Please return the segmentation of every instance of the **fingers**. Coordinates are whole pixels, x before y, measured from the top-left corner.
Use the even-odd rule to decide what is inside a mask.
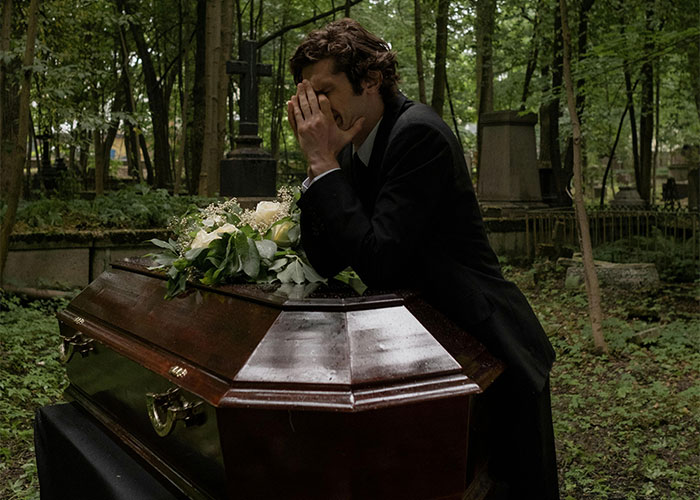
[[[347,142],[350,142],[361,130],[365,121],[365,117],[361,117],[356,120],[353,124],[346,132],[348,138]]]
[[[326,96],[322,94],[318,98],[318,104],[321,112],[326,115],[330,118],[333,119],[330,102]]]
[[[312,108],[311,101],[316,100],[315,92],[314,94],[312,89],[311,91],[312,97],[309,93],[307,89],[308,83],[304,81],[297,85],[297,92],[296,96],[298,100],[300,110],[301,110],[304,119],[310,119],[312,114]]]
[[[287,109],[288,121],[292,129],[295,136],[297,136],[297,124],[295,116],[295,107],[291,100],[287,102]]]
[[[320,110],[319,105],[319,99],[316,93],[308,80],[303,80],[300,85],[303,92],[306,96],[310,109],[312,113],[318,112]]]

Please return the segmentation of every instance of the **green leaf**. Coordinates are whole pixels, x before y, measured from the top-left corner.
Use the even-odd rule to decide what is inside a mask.
[[[176,259],[176,256],[171,256],[167,254],[163,253],[161,254],[147,254],[147,257],[153,258],[152,259],[156,265],[147,267],[149,270],[160,269],[166,267],[170,267]]]
[[[289,259],[285,257],[281,257],[281,258],[276,259],[268,269],[270,271],[278,271],[280,270],[288,263]]]
[[[272,260],[277,250],[277,246],[275,242],[267,239],[264,239],[260,241],[254,241],[260,256],[263,259]]]
[[[166,299],[171,299],[175,297],[181,293],[185,290],[187,281],[185,273],[178,273],[180,274],[175,276],[168,280],[166,295],[165,296]]]
[[[326,282],[326,279],[319,275],[312,266],[308,264],[301,260],[301,263],[306,281],[311,283],[322,282]]]
[[[204,251],[208,249],[204,247],[200,247],[202,248],[193,248],[189,250],[185,253],[185,259],[189,260],[190,261],[195,261],[200,254]]]
[[[293,246],[297,245],[300,239],[301,233],[300,234],[301,229],[299,224],[298,226],[298,224],[289,229],[289,230],[287,234],[289,239],[291,242],[292,246]]]
[[[251,278],[256,278],[259,273],[260,267],[260,255],[258,251],[254,240],[248,238],[248,250],[246,254],[241,256],[242,260],[243,271]]]
[[[294,282],[300,284],[304,282],[304,270],[301,263],[298,259],[294,259],[285,269],[277,274],[278,279],[283,283],[289,283]]]
[[[177,249],[176,251],[175,243],[172,239],[167,242],[156,238],[154,238],[147,241],[150,242],[159,247],[169,250],[175,254],[177,254]]]

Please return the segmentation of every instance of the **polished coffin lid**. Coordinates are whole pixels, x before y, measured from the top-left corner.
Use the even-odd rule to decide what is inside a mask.
[[[309,409],[351,412],[481,392],[501,371],[501,365],[479,344],[411,293],[356,295],[352,290],[310,286],[232,285],[213,288],[194,285],[183,295],[165,301],[166,277],[145,268],[142,262],[126,260],[103,273],[71,302],[58,318],[76,330],[99,341],[217,407]]]

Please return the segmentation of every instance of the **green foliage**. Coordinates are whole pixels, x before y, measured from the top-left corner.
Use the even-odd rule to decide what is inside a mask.
[[[566,290],[563,285],[565,270],[554,265],[539,263],[533,284],[526,270],[511,268],[509,275],[523,288],[558,353],[551,375],[553,413],[560,475],[561,497],[579,500],[697,498],[697,461],[700,445],[697,439],[688,439],[700,433],[700,417],[696,411],[700,406],[700,315],[696,288],[691,285],[667,285],[656,291],[643,290],[627,291],[612,289],[603,289],[604,331],[610,350],[610,355],[599,356],[594,353],[587,313],[585,292]],[[639,308],[653,312],[658,321],[648,322],[636,319]]]
[[[611,351],[607,356],[595,356],[586,319],[586,300],[583,292],[564,290],[564,269],[547,262],[539,262],[530,270],[507,265],[507,275],[522,288],[549,335],[558,356],[551,375],[553,412],[562,499],[589,500],[638,499],[697,499],[697,459],[700,443],[694,438],[700,431],[700,318],[696,289],[690,285],[666,286],[656,292],[604,290],[605,335]],[[38,499],[38,486],[33,456],[31,424],[35,407],[58,402],[65,383],[64,368],[58,362],[58,328],[54,312],[65,305],[65,301],[43,301],[23,303],[16,297],[0,297],[0,425],[0,497],[11,499]],[[641,305],[658,313],[658,322],[650,323],[636,319],[629,314]],[[650,327],[658,327],[658,335],[631,342]]]
[[[213,200],[208,198],[185,196],[170,196],[166,190],[153,190],[142,184],[108,193],[91,201],[79,199],[66,200],[59,197],[45,198],[34,201],[21,201],[18,211],[15,232],[59,232],[67,230],[94,230],[114,228],[147,229],[152,228],[165,228],[173,217],[179,216],[190,208],[207,205]]]
[[[38,486],[33,449],[33,433],[32,424],[34,412],[38,407],[59,402],[66,383],[65,372],[58,360],[58,324],[54,316],[55,312],[66,305],[66,300],[47,300],[24,303],[16,296],[0,295],[0,398],[0,499],[38,499]]]
[[[691,238],[685,240],[673,238],[665,235],[657,229],[651,237],[635,236],[596,246],[593,253],[596,259],[619,263],[647,262],[655,264],[662,280],[670,282],[692,282],[700,278],[697,260],[693,258],[693,245],[697,248],[698,242]]]

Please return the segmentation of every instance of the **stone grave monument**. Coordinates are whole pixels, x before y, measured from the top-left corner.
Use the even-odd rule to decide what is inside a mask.
[[[516,111],[496,111],[482,114],[481,121],[483,127],[481,161],[478,183],[478,194],[480,203],[486,215],[502,215],[534,208],[547,208],[542,198],[537,160],[534,124],[538,123],[536,116],[531,113],[522,116]]]
[[[274,197],[276,193],[276,160],[266,151],[260,147],[262,140],[258,135],[258,76],[271,76],[271,66],[257,63],[257,42],[253,40],[245,40],[241,48],[241,60],[227,62],[227,74],[240,74],[240,113],[239,134],[235,141],[237,146],[233,151],[227,154],[227,158],[221,161],[220,184],[220,195],[225,196],[248,197]]]

